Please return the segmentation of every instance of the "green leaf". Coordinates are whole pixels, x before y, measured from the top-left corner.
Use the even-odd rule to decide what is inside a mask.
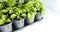
[[[19,0],[19,3],[24,3],[24,0]]]
[[[17,19],[20,19],[20,16],[18,14]]]
[[[7,11],[9,10],[4,9],[0,12],[5,13],[9,12]]]
[[[24,13],[23,12],[21,16],[23,17],[26,17],[26,14]]]
[[[28,18],[31,20],[33,20],[35,16],[36,15],[32,12],[30,13],[28,13]]]
[[[46,12],[45,9],[42,9],[41,12],[43,16],[44,16]]]
[[[13,19],[18,15],[14,14],[13,14],[9,17],[12,19]]]
[[[41,6],[40,2],[36,3],[35,5],[38,11],[39,9],[40,11]]]
[[[7,2],[7,0],[2,0],[3,2]]]
[[[3,6],[1,2],[0,4],[0,8],[1,10]]]
[[[44,8],[44,5],[41,1],[40,4],[41,8]]]
[[[27,12],[26,9],[23,8],[22,11],[22,13],[26,13]]]
[[[12,21],[8,18],[6,22],[8,22],[8,23]]]
[[[25,7],[27,13],[28,12],[31,10],[27,7]]]
[[[0,25],[3,25],[5,22],[4,21],[0,19]]]
[[[37,4],[35,3],[40,2],[40,0],[31,0],[33,4]]]
[[[4,20],[8,17],[6,15],[2,14],[2,19]]]
[[[3,0],[0,0],[0,2],[3,2]]]
[[[15,12],[13,10],[9,10],[9,14],[11,14]]]
[[[11,7],[14,6],[16,4],[16,0],[7,0],[7,2],[6,2],[10,8]]]
[[[25,7],[32,7],[33,5],[31,1],[29,1],[26,5],[25,3]]]
[[[8,7],[5,9],[9,11],[11,9]]]
[[[17,7],[22,7],[22,3],[18,3]]]

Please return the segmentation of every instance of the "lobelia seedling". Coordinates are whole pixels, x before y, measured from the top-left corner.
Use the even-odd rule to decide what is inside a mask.
[[[26,14],[26,10],[22,8],[23,9],[19,8],[21,9],[17,8],[15,11],[17,12],[15,14],[17,15],[17,19],[21,19],[20,20],[24,18],[22,17],[26,17],[26,16],[25,12]]]

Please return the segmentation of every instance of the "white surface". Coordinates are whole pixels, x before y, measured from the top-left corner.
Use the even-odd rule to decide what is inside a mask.
[[[45,15],[43,20],[32,25],[28,26],[25,28],[17,32],[60,32],[60,15],[59,15],[55,13],[51,10],[47,9],[46,15]]]
[[[28,26],[25,28],[17,32],[60,32],[60,13],[59,15],[60,11],[60,3],[59,5],[60,1],[58,0],[41,0],[44,2],[45,6],[46,8],[47,6],[46,11],[47,11],[45,17],[44,15],[44,19],[43,20],[32,25]]]
[[[45,6],[49,8],[50,10],[51,8],[53,12],[54,11],[56,13],[60,14],[60,0],[42,0],[43,3],[44,1]]]

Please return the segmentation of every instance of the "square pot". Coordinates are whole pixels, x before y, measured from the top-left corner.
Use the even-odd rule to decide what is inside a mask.
[[[24,18],[20,20],[13,20],[13,28],[14,30],[17,29],[24,27],[24,19],[26,18]]]
[[[28,25],[33,23],[35,21],[33,20],[35,19],[31,20],[27,17],[25,19],[25,25]]]
[[[0,32],[12,32],[12,22],[6,25],[0,26]]]
[[[38,21],[43,17],[41,13],[42,12],[37,12],[37,15],[36,13],[34,21]]]

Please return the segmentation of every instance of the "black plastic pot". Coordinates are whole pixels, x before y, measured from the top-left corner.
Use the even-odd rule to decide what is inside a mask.
[[[43,17],[41,13],[42,12],[37,12],[37,15],[36,13],[34,21],[38,21],[42,19]]]
[[[24,27],[24,19],[26,18],[24,18],[20,20],[14,20],[13,23],[13,29],[18,29]]]
[[[0,26],[0,32],[12,32],[12,22],[8,24],[3,26]]]

